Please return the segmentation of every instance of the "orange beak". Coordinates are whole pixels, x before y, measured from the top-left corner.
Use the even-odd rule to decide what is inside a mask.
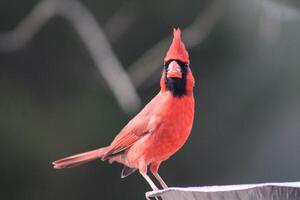
[[[167,78],[180,78],[181,80],[182,76],[181,67],[179,65],[176,61],[172,61],[169,65],[167,71]]]

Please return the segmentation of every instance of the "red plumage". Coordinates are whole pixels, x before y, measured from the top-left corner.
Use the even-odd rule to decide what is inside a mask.
[[[81,154],[76,155],[61,159],[53,162],[55,168],[59,169],[73,167],[99,158],[113,162],[115,161],[121,163],[125,166],[122,173],[123,178],[138,169],[143,176],[154,190],[158,189],[147,175],[147,166],[150,166],[151,171],[165,189],[167,186],[157,173],[160,163],[166,160],[183,146],[187,139],[191,131],[194,117],[194,98],[193,94],[194,80],[192,73],[189,67],[189,57],[181,38],[180,29],[174,29],[174,35],[173,40],[164,60],[165,64],[160,83],[161,89],[159,93],[123,128],[110,145],[106,147]]]
[[[174,29],[173,32],[173,41],[164,59],[165,62],[171,59],[178,59],[184,62],[190,63],[189,62],[189,56],[184,44],[181,39],[181,33],[180,29]]]

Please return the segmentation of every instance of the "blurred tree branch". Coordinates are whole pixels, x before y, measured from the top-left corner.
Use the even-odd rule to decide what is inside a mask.
[[[25,18],[19,23],[14,30],[3,33],[0,33],[0,51],[7,52],[11,52],[19,49],[26,45],[48,20],[54,16],[60,15],[64,18],[68,19],[80,36],[89,52],[99,71],[109,86],[122,109],[126,112],[132,112],[138,109],[141,105],[141,101],[133,84],[120,62],[114,53],[102,29],[98,25],[96,20],[87,8],[77,0],[44,0],[39,2]],[[127,25],[131,24],[129,18],[127,20]],[[109,29],[113,29],[113,25],[108,25]],[[126,28],[123,24],[122,30],[126,30]],[[116,17],[113,21],[117,21]],[[124,14],[120,13],[122,17]]]
[[[24,47],[34,36],[49,19],[57,14],[57,1],[48,0],[44,0],[39,2],[25,18],[18,24],[14,30],[4,32],[0,32],[0,51],[5,52],[10,52],[18,50]]]
[[[163,39],[148,50],[129,67],[129,76],[113,51],[103,29],[98,25],[96,20],[89,10],[77,0],[44,0],[39,2],[25,18],[18,24],[14,30],[0,33],[0,51],[7,52],[11,52],[19,49],[25,46],[51,17],[56,16],[60,16],[68,20],[74,27],[80,36],[90,54],[98,69],[107,83],[122,109],[126,112],[132,112],[136,110],[140,107],[141,103],[140,99],[135,88],[139,87],[151,76],[160,69],[162,60],[161,56],[164,54],[171,39],[171,35]],[[215,0],[211,2],[209,6],[195,18],[191,25],[182,30],[187,48],[192,48],[205,40],[217,22],[222,13],[224,2]],[[116,41],[132,24],[137,16],[133,4],[129,3],[120,8],[108,21],[104,27],[107,34],[110,38],[111,42]],[[157,79],[152,79],[151,82],[147,81],[148,85],[155,83]]]
[[[182,34],[187,48],[192,48],[204,41],[211,31],[217,22],[219,18],[223,12],[224,2],[216,0],[211,2],[209,6],[195,18],[191,25],[182,30]],[[170,34],[169,36],[161,40],[151,48],[148,50],[138,59],[129,67],[129,73],[131,78],[133,82],[136,87],[140,87],[153,73],[160,69],[162,65],[162,57],[165,53],[172,37]],[[152,79],[154,84],[154,82],[157,79]],[[149,86],[152,83],[147,82]]]
[[[137,9],[135,4],[131,2],[129,2],[122,6],[116,11],[112,17],[110,17],[103,27],[103,29],[108,37],[110,42],[113,43],[119,39],[133,24],[138,17],[138,9]]]
[[[299,7],[300,3],[297,4],[296,1],[290,0],[291,1],[269,0],[257,0],[257,5],[258,3],[260,8],[261,7],[263,11],[261,12],[259,24],[259,29],[258,29],[261,40],[268,44],[268,45],[273,44],[277,41],[280,36],[282,22],[289,20],[298,18],[300,14],[299,13]]]
[[[268,1],[273,1],[273,2],[287,6],[291,8],[296,9],[299,11],[300,11],[300,1],[296,0],[270,0]]]

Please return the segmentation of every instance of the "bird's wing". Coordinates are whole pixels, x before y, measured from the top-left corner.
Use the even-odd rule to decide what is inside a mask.
[[[107,159],[109,157],[117,154],[123,151],[131,146],[142,137],[150,133],[148,124],[150,119],[153,114],[153,106],[159,102],[159,95],[158,95],[148,103],[141,111],[141,112],[136,115],[120,132],[115,138],[109,147],[103,158],[103,159]]]
[[[141,121],[141,122],[137,120],[134,120],[135,118],[131,121],[130,121],[115,138],[109,147],[107,152],[105,153],[104,158],[105,159],[113,155],[115,155],[119,153],[133,145],[135,142],[148,133],[146,120]]]

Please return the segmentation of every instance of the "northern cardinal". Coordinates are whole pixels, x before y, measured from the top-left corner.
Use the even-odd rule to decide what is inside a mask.
[[[189,64],[189,56],[184,44],[181,39],[181,32],[179,28],[173,30],[173,41],[164,59],[164,63],[162,75],[160,82],[160,91],[120,132],[115,138],[110,145],[99,149],[67,157],[53,162],[54,168],[58,169],[74,167],[91,161],[97,159],[107,160],[111,163],[115,161],[125,165],[120,176],[123,178],[128,176],[137,170],[146,180],[150,185],[153,190],[158,190],[154,183],[147,174],[147,169],[150,165],[150,170],[164,189],[168,187],[158,173],[161,162],[166,160],[183,146],[190,134],[192,127],[194,116],[194,98],[193,94],[194,80]]]

